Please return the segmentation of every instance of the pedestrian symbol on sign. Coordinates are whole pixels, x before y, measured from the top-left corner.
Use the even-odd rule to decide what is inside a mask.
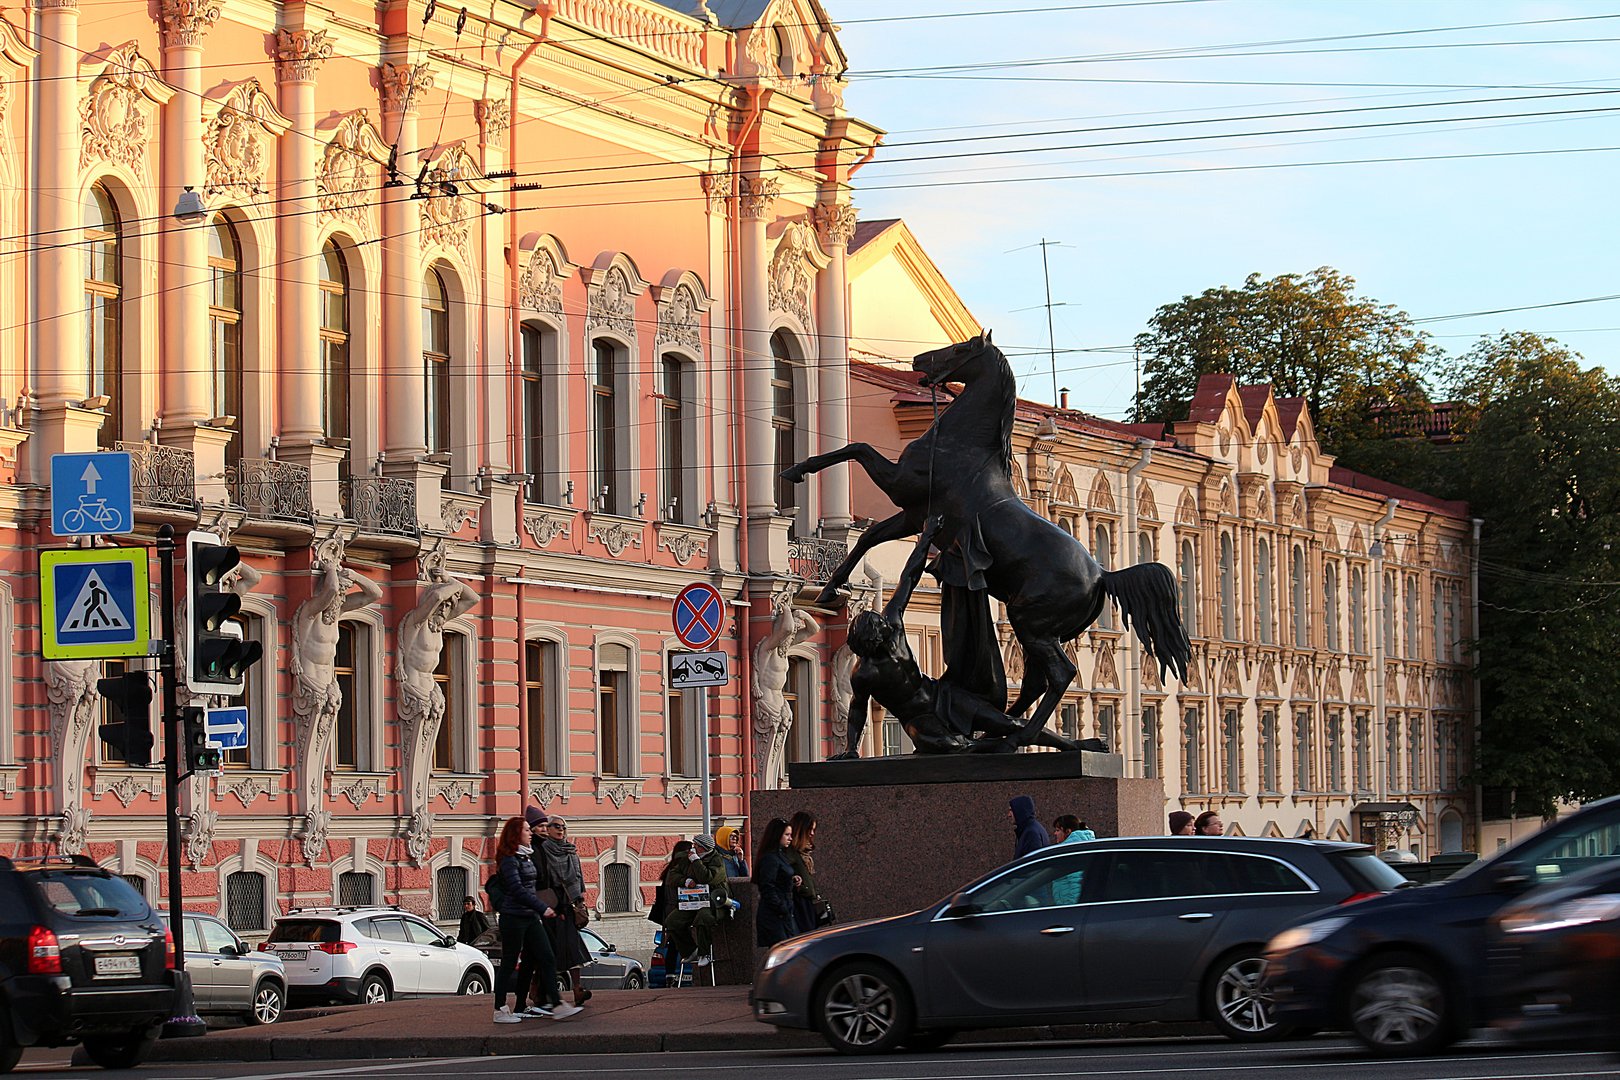
[[[88,574],[69,610],[61,628],[65,632],[105,630],[128,630],[131,624],[113,601],[97,570],[92,569]]]

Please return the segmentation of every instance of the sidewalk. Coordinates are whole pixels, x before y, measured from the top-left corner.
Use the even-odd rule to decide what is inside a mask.
[[[299,1011],[276,1025],[215,1030],[200,1038],[159,1041],[150,1060],[175,1062],[208,1061],[333,1060],[550,1054],[637,1053],[825,1048],[823,1040],[813,1032],[776,1028],[752,1020],[747,985],[596,993],[584,1012],[566,1021],[532,1019],[513,1026],[492,1023],[492,997],[445,997]],[[1213,1026],[1202,1023],[1003,1028],[965,1033],[961,1042],[1065,1040],[1209,1036]]]

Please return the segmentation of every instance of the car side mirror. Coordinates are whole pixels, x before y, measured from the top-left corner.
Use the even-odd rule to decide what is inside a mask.
[[[1504,862],[1491,870],[1491,880],[1494,887],[1503,892],[1521,892],[1534,882],[1532,875],[1522,865],[1512,862]]]
[[[617,946],[613,943],[608,943],[603,950],[605,954],[617,954]]]
[[[982,912],[982,906],[974,902],[963,892],[959,892],[952,897],[946,909],[943,913],[944,918],[956,919],[970,917]]]
[[[218,949],[219,953],[226,956],[239,957],[245,954],[245,949],[235,944],[231,944],[222,946]]]
[[[440,947],[453,949],[457,943],[455,939],[447,936],[441,939],[438,943]]]

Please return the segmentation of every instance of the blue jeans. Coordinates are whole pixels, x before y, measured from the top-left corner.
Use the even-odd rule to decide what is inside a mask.
[[[525,1007],[529,983],[537,971],[540,978],[540,986],[548,991],[546,1005],[560,1005],[554,956],[549,939],[538,917],[523,918],[507,915],[500,918],[502,950],[501,963],[494,980],[494,995],[497,1009],[502,1005],[508,992],[515,994],[514,1011],[520,1011]]]

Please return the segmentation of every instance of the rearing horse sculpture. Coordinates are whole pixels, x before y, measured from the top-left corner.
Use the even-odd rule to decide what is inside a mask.
[[[927,388],[958,381],[964,388],[923,435],[909,444],[894,463],[864,442],[807,459],[782,473],[792,483],[837,463],[854,460],[901,510],[866,531],[822,590],[817,603],[830,604],[864,554],[874,545],[918,533],[929,517],[941,517],[935,573],[946,584],[984,590],[1003,601],[1010,624],[1025,653],[1025,675],[1019,695],[1008,714],[1019,717],[1040,697],[1019,742],[1027,745],[1044,726],[1077,673],[1061,647],[1093,623],[1109,600],[1118,603],[1125,623],[1162,667],[1184,680],[1191,647],[1179,617],[1175,579],[1167,567],[1152,562],[1106,572],[1078,540],[1029,508],[1012,487],[1012,434],[1017,386],[1009,364],[986,333],[965,342],[917,355],[912,366]]]

